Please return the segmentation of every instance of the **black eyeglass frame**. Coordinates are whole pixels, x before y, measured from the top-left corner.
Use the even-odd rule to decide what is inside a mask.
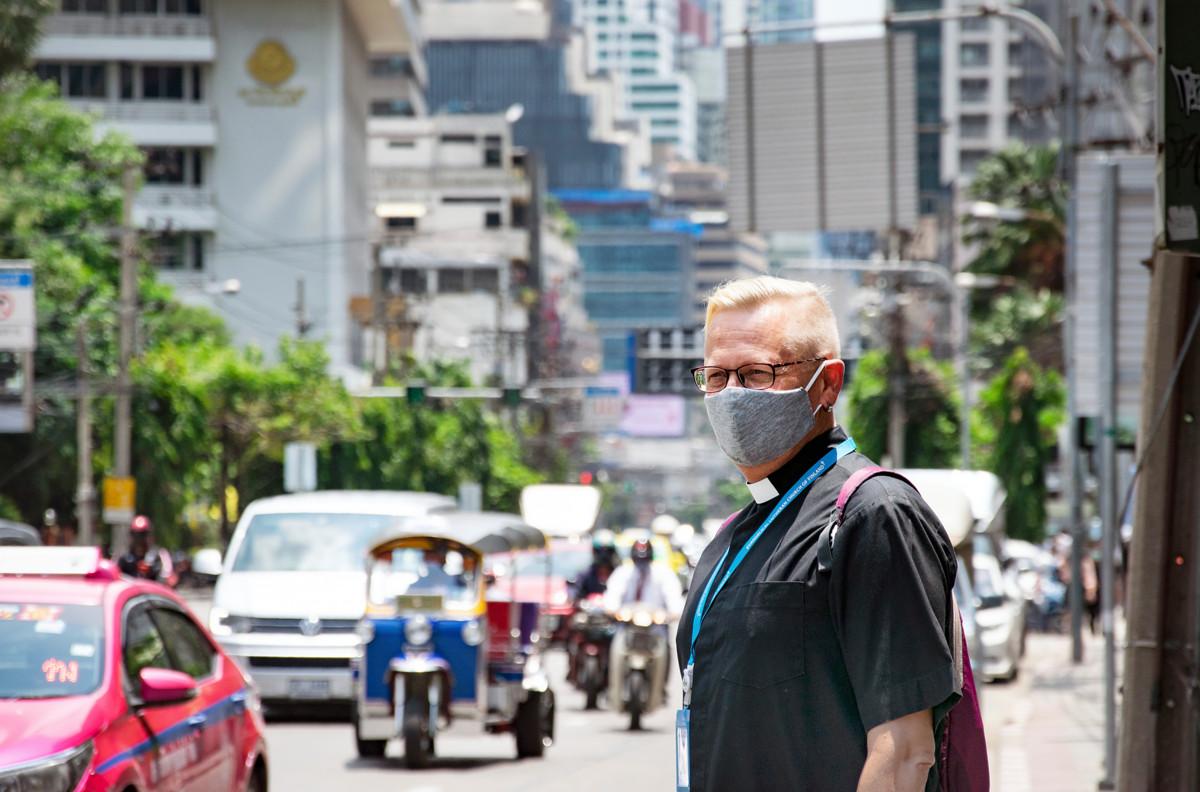
[[[749,363],[734,369],[729,369],[717,366],[698,366],[691,369],[692,377],[698,389],[703,393],[710,394],[720,392],[728,386],[731,376],[736,376],[742,387],[757,390],[768,390],[773,386],[781,369],[791,366],[814,362],[823,362],[830,359],[822,356],[776,364],[762,363]],[[772,371],[772,380],[764,387],[753,387],[747,384],[743,371],[751,367],[768,368]],[[697,378],[699,373],[706,370],[718,370],[726,373],[726,383],[716,390],[707,390],[701,386]]]

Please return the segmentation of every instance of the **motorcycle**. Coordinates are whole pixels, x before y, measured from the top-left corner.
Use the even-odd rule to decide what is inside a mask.
[[[610,703],[629,715],[631,731],[640,730],[642,718],[663,704],[669,655],[668,616],[666,611],[640,606],[622,608],[615,616],[619,626],[612,644],[610,656]]]
[[[598,708],[599,695],[606,685],[609,673],[609,656],[615,628],[613,621],[603,608],[603,596],[597,594],[580,601],[571,617],[567,642],[571,681],[577,689],[585,693],[585,710],[594,710]]]

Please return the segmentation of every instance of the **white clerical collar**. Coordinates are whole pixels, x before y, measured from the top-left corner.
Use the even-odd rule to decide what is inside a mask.
[[[756,482],[746,483],[756,503],[761,504],[765,503],[779,496],[779,492],[768,476]]]

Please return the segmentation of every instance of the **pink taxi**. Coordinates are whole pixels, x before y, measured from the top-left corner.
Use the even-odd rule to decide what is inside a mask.
[[[158,584],[125,578],[93,548],[1,548],[0,553],[0,790],[49,790],[55,792],[117,790],[121,792],[267,790],[267,771],[262,719],[257,695],[241,670],[219,648],[176,595]]]

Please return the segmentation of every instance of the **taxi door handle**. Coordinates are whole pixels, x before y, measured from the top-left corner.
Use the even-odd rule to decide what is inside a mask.
[[[205,725],[207,718],[205,715],[196,715],[189,718],[186,722],[189,727],[196,729],[201,728]]]

